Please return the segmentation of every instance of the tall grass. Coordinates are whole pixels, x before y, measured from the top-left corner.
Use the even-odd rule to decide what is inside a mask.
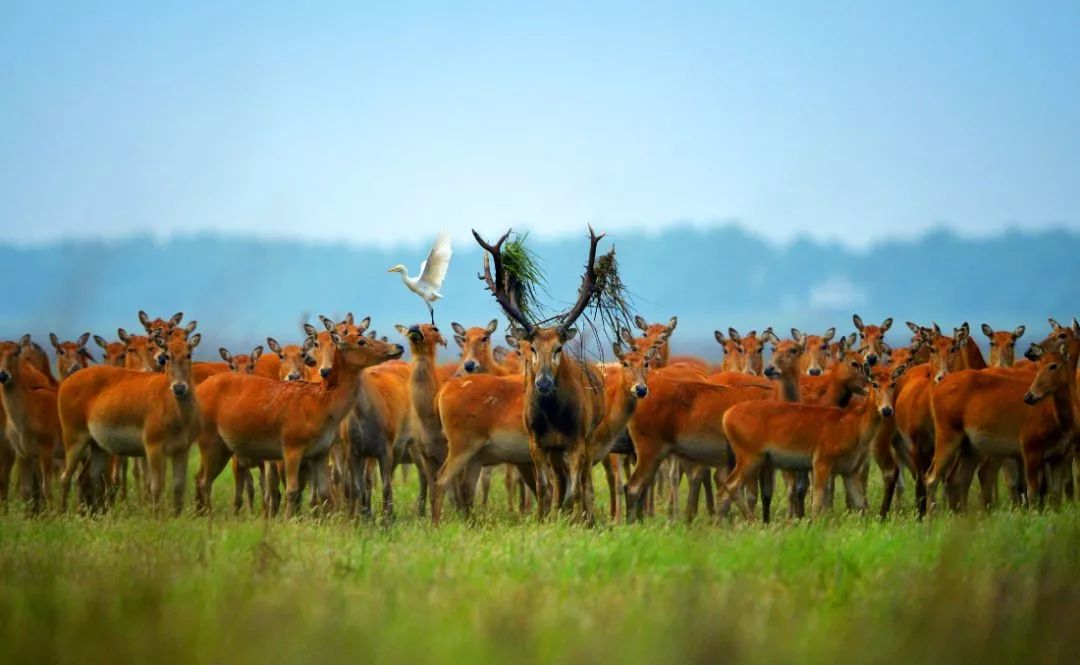
[[[558,521],[543,524],[507,513],[501,496],[472,522],[454,518],[437,530],[412,515],[412,486],[402,487],[398,521],[391,525],[305,518],[288,523],[229,515],[227,478],[218,483],[215,518],[157,519],[136,506],[99,518],[54,515],[30,520],[13,509],[0,519],[0,662],[110,663],[140,661],[196,663],[405,661],[414,663],[513,662],[781,662],[1073,662],[1080,646],[1080,510],[1074,505],[1046,514],[1001,510],[988,516],[940,517],[920,525],[906,512],[883,524],[867,516],[839,516],[814,523],[759,525],[697,523],[688,527],[658,518],[640,525],[587,528]]]

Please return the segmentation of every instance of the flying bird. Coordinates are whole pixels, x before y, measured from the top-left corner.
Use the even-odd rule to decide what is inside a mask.
[[[406,266],[399,264],[386,271],[400,273],[402,281],[408,288],[422,298],[427,306],[433,324],[435,323],[432,303],[442,297],[440,290],[448,270],[452,251],[450,236],[444,231],[439,234],[430,251],[427,259],[420,265],[420,275],[416,277],[409,277]]]

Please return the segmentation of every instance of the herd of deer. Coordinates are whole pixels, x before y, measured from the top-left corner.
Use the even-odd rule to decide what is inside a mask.
[[[201,336],[179,313],[165,321],[139,313],[145,336],[118,330],[117,342],[94,336],[104,361],[92,365],[88,333],[71,343],[49,335],[57,357],[57,379],[45,350],[29,338],[0,343],[0,500],[6,501],[13,467],[17,466],[22,498],[34,512],[56,501],[66,510],[73,480],[86,509],[101,510],[127,497],[130,457],[135,491],[159,506],[170,461],[174,511],[182,510],[191,444],[200,452],[194,499],[199,510],[211,510],[211,485],[231,460],[236,487],[235,509],[254,504],[256,473],[266,515],[278,513],[284,484],[285,515],[297,514],[305,487],[317,511],[339,504],[351,513],[371,514],[375,474],[380,476],[383,512],[393,516],[393,468],[406,461],[419,468],[419,513],[440,521],[446,494],[466,513],[490,481],[485,470],[505,464],[511,508],[534,502],[541,517],[555,507],[585,519],[594,519],[592,468],[602,464],[610,493],[612,519],[638,519],[654,506],[654,495],[670,491],[674,509],[681,477],[688,478],[687,518],[692,520],[702,491],[711,512],[726,515],[732,502],[750,520],[760,499],[763,518],[769,520],[776,469],[786,482],[788,516],[802,517],[810,490],[814,515],[831,508],[836,476],[843,481],[848,508],[865,511],[871,458],[882,474],[885,489],[879,515],[887,516],[906,467],[913,476],[918,514],[925,515],[941,482],[950,509],[965,510],[971,482],[978,475],[983,505],[994,505],[1000,474],[1014,505],[1040,504],[1073,494],[1080,323],[1063,326],[1051,319],[1051,333],[1015,361],[1015,347],[1024,327],[1008,332],[982,327],[991,347],[988,365],[966,323],[947,336],[938,328],[908,324],[914,337],[906,348],[891,348],[884,339],[893,319],[871,326],[854,316],[855,333],[837,339],[833,328],[820,335],[716,332],[725,356],[717,368],[698,358],[668,355],[676,319],[653,325],[636,316],[637,336],[625,327],[614,344],[615,363],[588,362],[572,352],[575,326],[598,289],[595,266],[599,236],[591,232],[588,262],[576,304],[548,326],[529,320],[516,302],[501,252],[506,235],[493,245],[476,236],[485,253],[482,278],[511,322],[509,349],[493,344],[499,321],[474,329],[452,324],[461,359],[439,364],[438,349],[449,342],[435,325],[396,326],[412,352],[367,330],[371,321],[321,319],[323,330],[307,325],[300,345],[282,345],[272,338],[246,356],[219,349],[223,362],[193,362]],[[57,471],[61,492],[52,496]]]

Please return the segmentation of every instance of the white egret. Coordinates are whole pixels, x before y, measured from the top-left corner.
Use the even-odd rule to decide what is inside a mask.
[[[435,324],[432,303],[443,297],[439,291],[447,273],[452,252],[450,236],[444,231],[438,235],[429,253],[427,260],[420,265],[420,275],[416,277],[409,277],[406,266],[399,264],[391,268],[387,272],[400,272],[402,282],[412,291],[423,299],[428,308],[432,323]]]

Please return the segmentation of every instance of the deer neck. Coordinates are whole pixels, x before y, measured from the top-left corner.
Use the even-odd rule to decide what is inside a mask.
[[[963,351],[964,369],[983,369],[987,368],[987,364],[981,351],[976,343],[972,339],[968,338],[965,342]]]
[[[829,381],[821,402],[824,405],[845,408],[850,401],[854,393],[852,392],[850,387],[842,378],[841,373],[835,369],[829,371]]]
[[[883,419],[883,417],[877,407],[877,398],[875,390],[870,390],[867,394],[861,406],[862,411],[859,415],[858,428],[859,426],[858,440],[860,445],[866,445],[876,433]]]
[[[502,364],[495,360],[491,346],[487,345],[483,354],[483,360],[482,369],[487,373],[494,376],[505,376],[508,372]]]
[[[334,421],[339,422],[355,404],[361,387],[361,372],[368,367],[348,364],[340,350],[335,350],[332,368],[330,374],[322,381],[329,403],[329,411]]]
[[[630,382],[626,380],[625,372],[619,371],[619,377],[614,386],[614,395],[610,396],[605,422],[607,430],[611,433],[619,432],[626,427],[636,408],[638,401],[637,397],[632,394]]]
[[[434,349],[414,353],[411,361],[410,390],[413,407],[417,415],[422,418],[435,417],[434,406],[435,398],[440,386]]]
[[[800,388],[800,374],[797,370],[792,372],[782,374],[778,381],[775,396],[778,401],[793,402],[797,403],[801,401]]]

